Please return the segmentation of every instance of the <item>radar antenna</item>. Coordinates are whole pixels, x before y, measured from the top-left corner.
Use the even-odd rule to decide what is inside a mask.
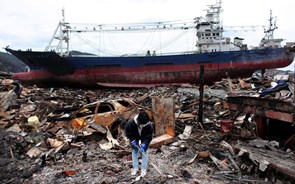
[[[275,29],[279,29],[278,28],[276,25],[276,18],[272,17],[272,10],[270,10],[270,13],[269,26],[267,30],[266,29],[264,30],[265,36],[264,38],[268,40],[274,39],[274,38],[273,34]]]

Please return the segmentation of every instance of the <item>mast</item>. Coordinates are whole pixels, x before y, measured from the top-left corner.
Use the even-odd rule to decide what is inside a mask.
[[[274,31],[279,28],[276,25],[276,21],[274,17],[272,15],[272,10],[270,10],[270,15],[268,29],[265,29],[264,31],[265,35],[262,39],[260,43],[260,47],[264,48],[273,47],[281,47],[281,42],[284,40],[280,38],[274,38]]]
[[[59,22],[57,27],[49,43],[45,49],[45,51],[54,51],[62,56],[68,56],[69,54],[69,39],[70,41],[69,35],[69,31],[70,27],[68,23],[65,22],[65,16],[64,9],[62,9],[62,21]],[[56,45],[52,45],[55,40],[57,41]]]
[[[269,26],[267,30],[264,30],[265,35],[265,39],[270,40],[275,38],[273,36],[274,30],[278,28],[276,25],[276,19],[275,21],[273,16],[272,18],[272,10],[270,10]]]

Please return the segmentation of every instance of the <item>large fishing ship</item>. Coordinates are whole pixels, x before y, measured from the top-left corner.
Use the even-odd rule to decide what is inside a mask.
[[[220,19],[220,15],[222,8],[220,0],[213,5],[208,6],[205,17],[198,17],[193,20],[193,25],[183,24],[178,24],[172,25],[171,22],[162,22],[153,27],[153,25],[141,25],[141,28],[148,29],[157,29],[160,27],[167,29],[196,29],[197,42],[196,45],[196,51],[179,54],[159,54],[155,55],[149,51],[145,55],[119,56],[77,55],[69,50],[70,33],[75,33],[94,31],[108,31],[108,27],[100,25],[94,26],[90,29],[81,29],[61,20],[49,45],[45,51],[40,52],[29,50],[24,51],[11,49],[7,47],[6,50],[27,64],[29,68],[26,72],[13,74],[13,78],[21,81],[25,83],[35,84],[45,86],[61,86],[94,87],[98,86],[117,87],[143,87],[167,85],[179,85],[187,83],[195,84],[199,83],[201,65],[204,69],[204,82],[209,83],[219,80],[224,77],[244,77],[251,76],[256,70],[260,70],[285,67],[292,63],[294,56],[292,48],[280,45],[283,39],[274,39],[273,32],[277,28],[270,15],[270,24],[268,28],[264,30],[265,36],[257,47],[251,49],[244,43],[242,38],[236,37],[231,42],[231,38],[223,36],[224,29]],[[123,27],[119,30],[130,31],[134,30],[139,31],[139,24]],[[56,39],[58,43],[54,50],[50,45]]]

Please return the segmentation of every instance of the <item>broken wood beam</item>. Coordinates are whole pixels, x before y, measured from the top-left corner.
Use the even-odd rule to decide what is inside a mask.
[[[295,121],[294,118],[294,113],[289,113],[277,111],[263,109],[247,105],[235,104],[227,102],[224,102],[223,106],[228,109],[237,111],[238,110],[247,113],[249,113],[257,115],[264,117],[270,118],[292,123]]]
[[[293,178],[295,178],[295,162],[294,158],[290,158],[290,155],[286,154],[285,152],[279,151],[262,150],[256,148],[243,145],[236,145],[235,147],[240,150],[239,155],[240,156],[241,156],[245,153],[246,153],[250,156],[249,157],[254,163],[259,165],[259,170],[264,171],[267,169],[273,169],[277,171],[285,174]]]
[[[155,137],[156,138],[153,138],[149,146],[149,147],[153,148],[157,148],[170,143],[174,141],[175,137],[172,136],[168,134],[163,134],[163,135]]]
[[[203,123],[203,102],[204,86],[204,67],[202,64],[200,67],[200,84],[199,91],[200,89],[199,103],[198,118],[198,123],[199,121],[202,125]]]

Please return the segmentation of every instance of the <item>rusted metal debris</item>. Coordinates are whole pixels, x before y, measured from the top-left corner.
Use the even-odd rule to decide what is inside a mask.
[[[72,124],[74,128],[78,131],[79,131],[85,127],[85,126],[90,125],[94,123],[98,124],[98,125],[107,127],[111,130],[115,130],[118,125],[123,122],[125,122],[129,119],[134,117],[138,112],[138,108],[135,103],[130,99],[121,99],[119,100],[110,100],[94,102],[90,104],[85,105],[71,116],[70,115],[70,119],[72,119]]]
[[[153,121],[155,124],[155,135],[157,136],[165,134],[167,134],[171,136],[175,136],[175,102],[173,98],[165,98],[153,97],[152,100],[152,107]]]

